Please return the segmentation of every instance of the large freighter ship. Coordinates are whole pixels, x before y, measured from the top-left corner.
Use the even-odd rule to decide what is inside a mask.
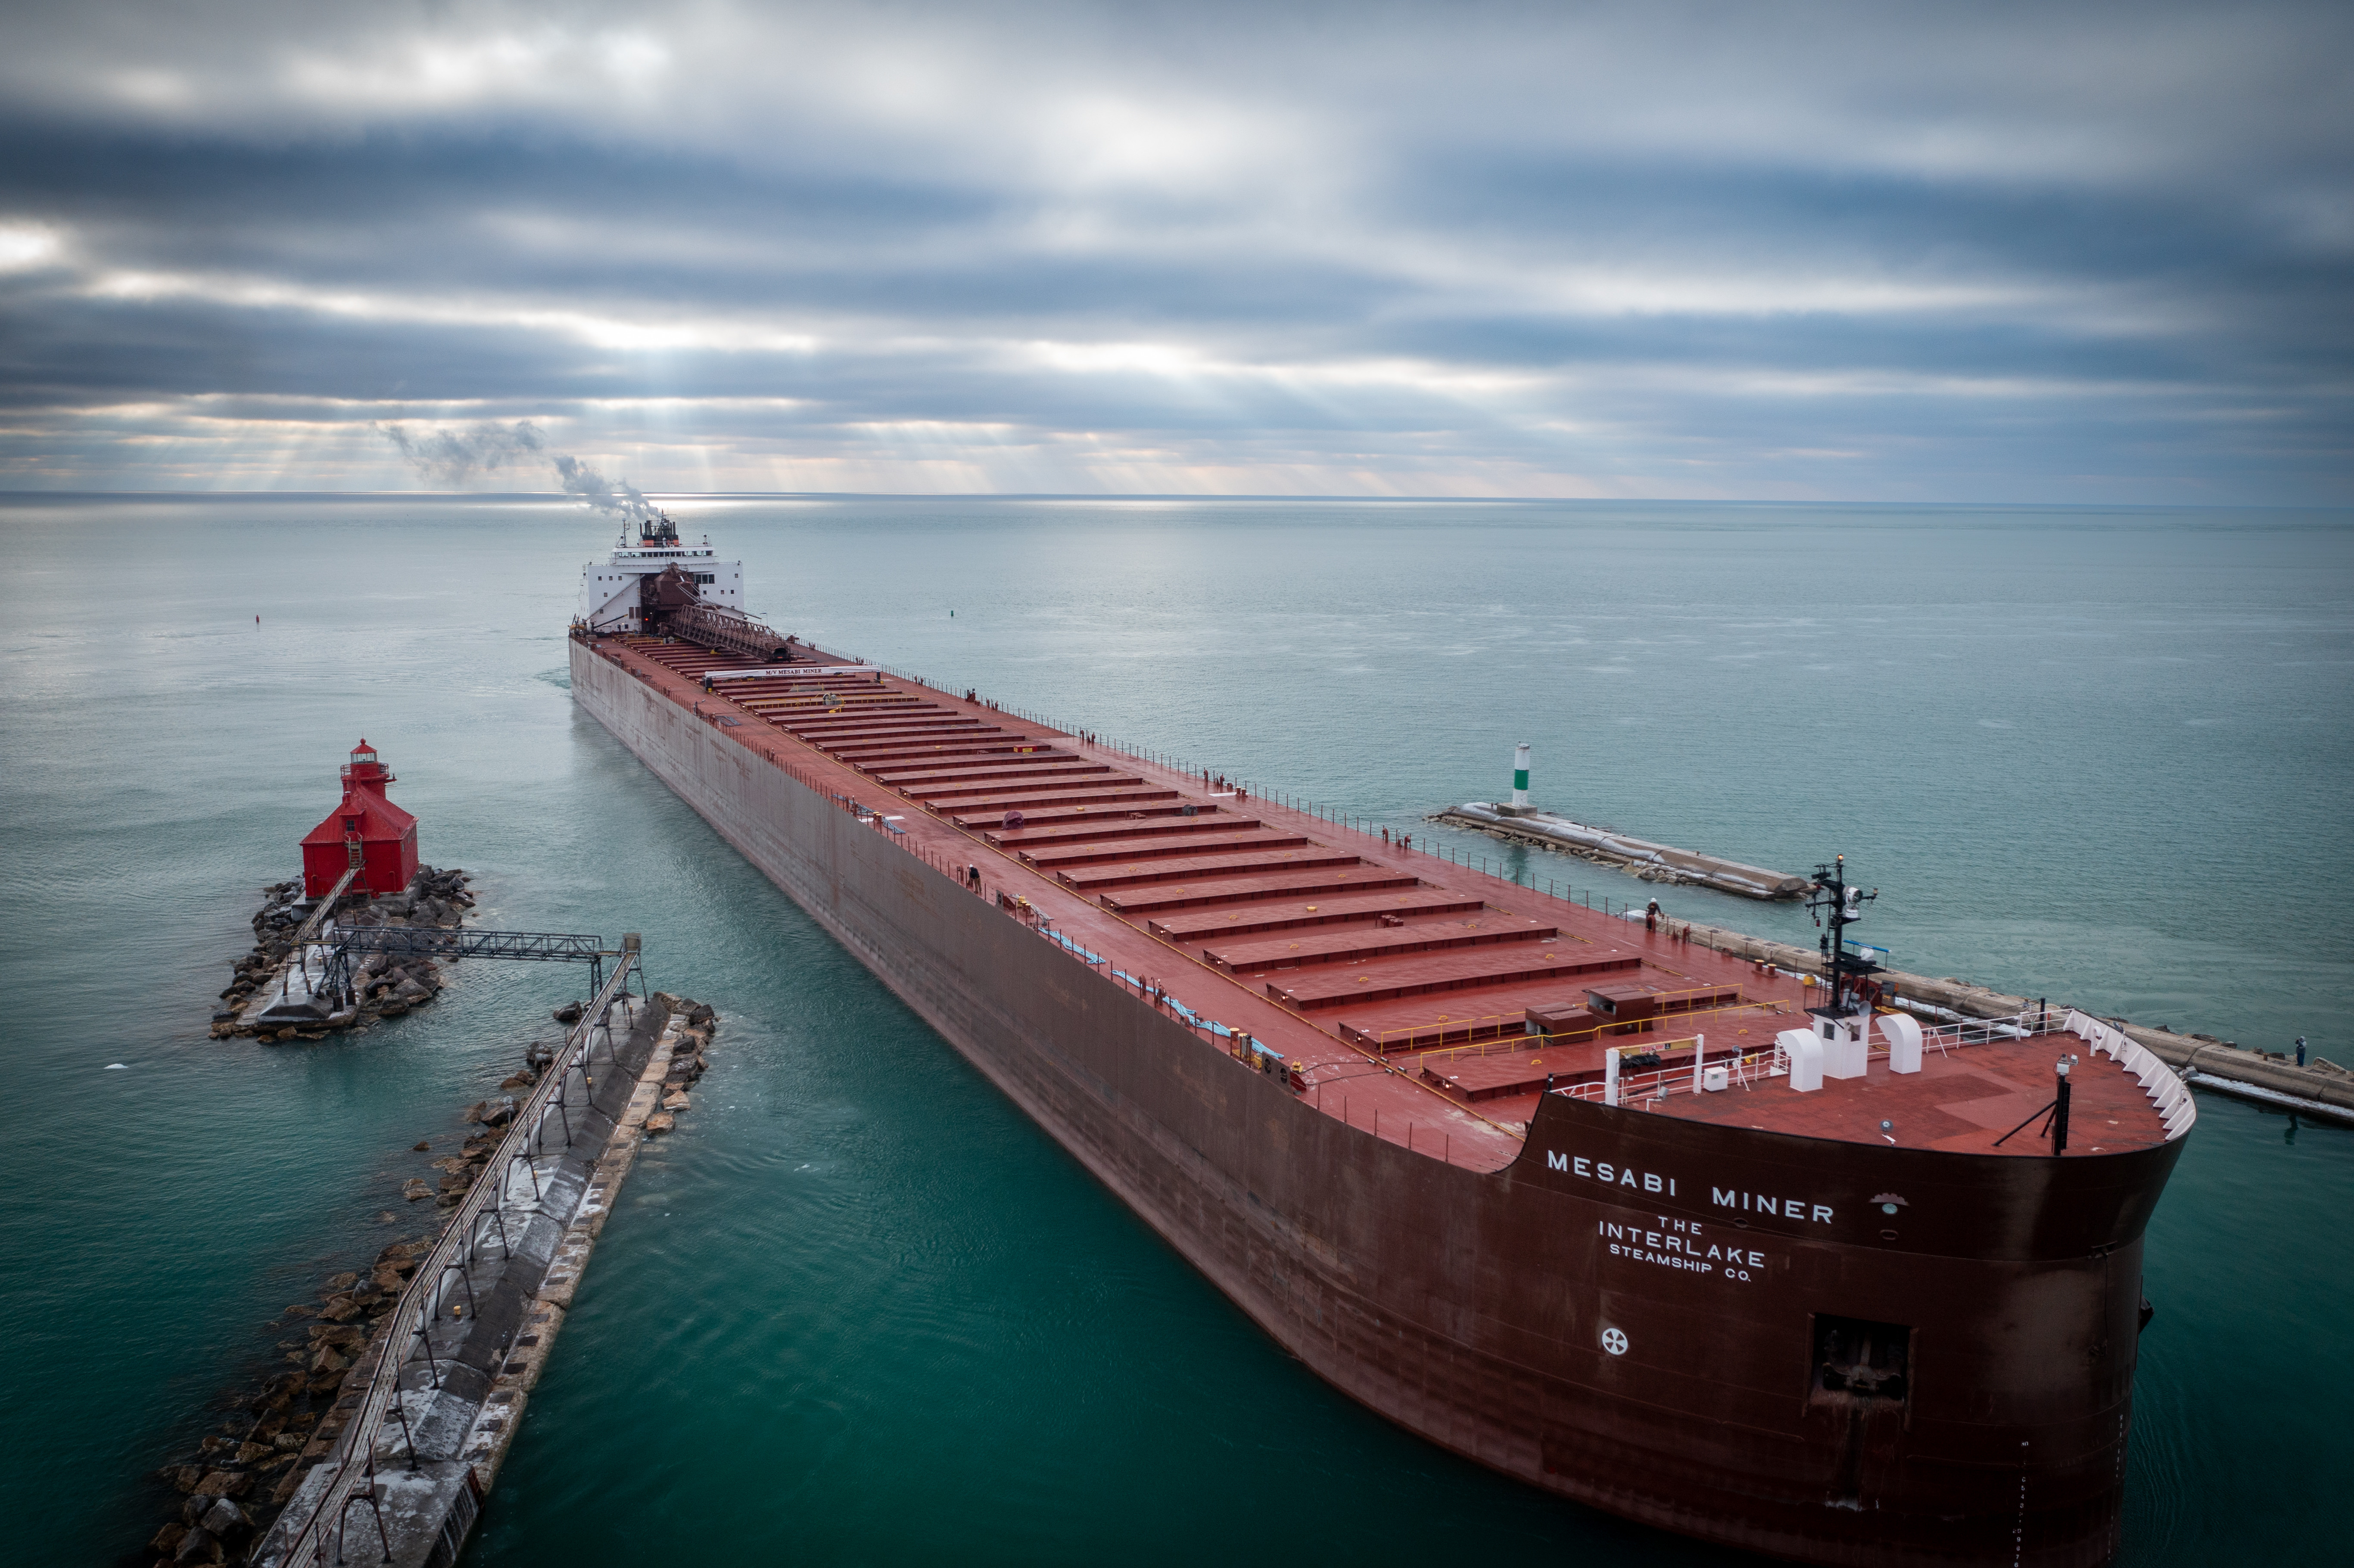
[[[1930,1028],[1892,1008],[1844,928],[1870,897],[1826,865],[1813,898],[1829,922],[1821,976],[1772,972],[1685,939],[1673,922],[1628,920],[1561,900],[945,689],[781,638],[705,589],[665,521],[588,567],[570,651],[575,699],[1282,1344],[1341,1390],[1439,1445],[1553,1493],[1677,1532],[1786,1557],[1831,1563],[2098,1564],[2116,1549],[2137,1334],[2144,1230],[2195,1115],[2187,1092],[2143,1047],[2081,1012]]]

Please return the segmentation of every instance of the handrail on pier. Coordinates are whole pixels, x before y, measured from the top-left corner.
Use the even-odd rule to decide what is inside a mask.
[[[491,1160],[451,1216],[430,1253],[420,1261],[380,1332],[378,1358],[363,1398],[323,1464],[335,1468],[314,1507],[274,1560],[279,1568],[317,1568],[340,1560],[345,1510],[356,1500],[373,1504],[376,1451],[387,1417],[398,1415],[406,1428],[406,1414],[398,1405],[400,1377],[411,1359],[411,1344],[423,1338],[429,1357],[429,1326],[452,1270],[463,1275],[477,1248],[482,1219],[502,1209],[514,1162],[531,1160],[530,1149],[574,1071],[584,1074],[597,1031],[604,1029],[609,1055],[612,1051],[610,1012],[622,999],[641,953],[630,946],[620,954],[620,960],[522,1105]],[[413,1469],[416,1458],[412,1446],[408,1456]]]
[[[291,944],[293,966],[302,971],[308,991],[310,983],[307,963],[309,948],[316,943],[318,934],[340,898],[364,869],[355,853],[352,861],[327,895],[319,900],[294,933]],[[281,977],[279,993],[281,1001],[291,997],[292,971]],[[332,955],[325,971],[331,992],[339,990],[333,982],[337,976]]]
[[[363,867],[355,862],[347,867],[328,894],[319,900],[294,935],[292,944],[298,949],[315,939],[319,931],[341,897],[354,881],[361,875]]]

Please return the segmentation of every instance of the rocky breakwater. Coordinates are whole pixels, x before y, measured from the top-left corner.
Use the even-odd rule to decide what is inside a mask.
[[[157,1470],[164,1516],[138,1560],[164,1564],[249,1563],[316,1466],[333,1453],[383,1355],[382,1330],[445,1227],[439,1224],[377,1247],[369,1261],[326,1277],[316,1299],[291,1305],[266,1328],[277,1337],[208,1436]],[[471,1303],[454,1283],[433,1353],[467,1369],[451,1386],[509,1394],[496,1408],[509,1412],[520,1389],[535,1381],[645,1121],[675,1079],[682,1086],[700,1076],[716,1020],[709,1007],[659,992],[650,1005],[617,1011],[613,1043],[619,1073],[605,1074],[574,1141],[511,1178],[514,1202],[500,1211],[516,1243],[514,1259],[492,1257],[474,1270],[481,1291]],[[398,1177],[400,1197],[447,1213],[485,1177],[516,1116],[519,1097],[507,1093],[481,1099],[456,1115],[457,1128],[418,1140],[411,1153],[443,1151],[429,1164],[441,1178]],[[528,1090],[555,1061],[555,1048],[535,1041],[501,1090]],[[577,1003],[557,1011],[557,1022],[577,1024],[583,1012]],[[376,1214],[379,1225],[398,1226],[401,1214],[390,1208]],[[502,1457],[511,1426],[492,1431]],[[447,1441],[449,1411],[434,1429]],[[487,1398],[467,1408],[472,1420]]]
[[[387,1348],[371,1340],[334,1410],[345,1413],[361,1405],[371,1377],[395,1379],[407,1425],[388,1423],[374,1435],[376,1502],[389,1542],[388,1559],[366,1505],[354,1508],[351,1559],[417,1568],[455,1561],[499,1473],[642,1139],[674,1127],[687,1090],[704,1073],[716,1019],[710,1007],[659,991],[639,1005],[617,1005],[610,1018],[611,1065],[601,1040],[593,1044],[593,1088],[586,1095],[573,1077],[567,1138],[551,1118],[525,1164],[508,1138],[523,1095],[487,1097],[463,1112],[462,1125],[484,1128],[435,1164],[446,1171],[438,1192],[415,1180],[408,1195],[457,1206],[479,1180],[501,1182],[488,1239],[472,1253],[465,1277],[449,1274],[423,1348],[398,1347],[396,1365],[378,1370]],[[329,1466],[291,1472],[270,1494],[286,1505],[275,1524],[249,1536],[245,1561],[281,1563],[334,1473]],[[552,1067],[559,1053],[535,1044],[502,1090],[526,1090]],[[305,1462],[332,1457],[340,1427],[302,1450]],[[557,1020],[578,1024],[580,1009],[567,1007]]]
[[[243,1563],[299,1487],[309,1468],[328,1454],[362,1394],[383,1321],[439,1236],[439,1226],[382,1245],[368,1263],[326,1277],[318,1300],[291,1305],[267,1328],[278,1335],[271,1359],[250,1373],[249,1390],[234,1399],[216,1432],[156,1472],[172,1495],[164,1521],[147,1544],[158,1563]],[[483,1172],[515,1114],[517,1100],[511,1097],[477,1102],[459,1116],[460,1126],[479,1131],[437,1135],[445,1152],[429,1163],[442,1174],[438,1185],[415,1175],[399,1181],[398,1196],[411,1202],[436,1198],[436,1211],[453,1209]],[[535,1042],[525,1049],[524,1065],[501,1088],[528,1088],[553,1058],[553,1049]],[[401,1215],[388,1208],[376,1215],[378,1224],[397,1225]],[[410,1152],[431,1153],[438,1144],[431,1137],[416,1142]]]
[[[708,1054],[719,1022],[712,1007],[690,1000],[656,993],[669,1002],[683,1022],[677,1044],[668,1056],[657,1107],[645,1118],[644,1129],[651,1136],[673,1130],[677,1116],[691,1108],[690,1091],[709,1068]]]
[[[298,953],[296,938],[314,906],[302,899],[300,879],[265,887],[263,906],[252,918],[257,941],[251,951],[234,961],[232,978],[211,1018],[211,1037],[250,1036],[270,1044],[323,1040],[333,1033],[398,1016],[430,1001],[444,985],[437,965],[429,958],[398,960],[370,954],[353,974],[359,1005],[343,1010],[311,991],[311,981],[322,978],[325,952],[315,941]],[[461,869],[441,870],[422,866],[403,893],[390,895],[346,895],[332,914],[336,925],[355,928],[419,926],[451,928],[460,926],[475,903],[467,890],[470,875]]]
[[[327,1277],[318,1300],[291,1305],[268,1328],[278,1336],[272,1362],[257,1368],[214,1432],[155,1473],[166,1497],[165,1518],[145,1544],[158,1564],[241,1563],[296,1489],[306,1467],[328,1450],[360,1394],[353,1372],[369,1355],[381,1323],[435,1238],[429,1233],[383,1245],[367,1265]]]

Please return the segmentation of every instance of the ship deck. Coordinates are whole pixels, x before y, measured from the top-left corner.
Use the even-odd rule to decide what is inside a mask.
[[[1805,1026],[1817,994],[1797,978],[1688,941],[1671,921],[1656,930],[1250,794],[1000,710],[975,694],[956,694],[812,650],[810,671],[703,683],[705,675],[761,666],[688,643],[639,636],[591,636],[589,646],[766,758],[791,766],[941,874],[961,883],[978,867],[981,895],[1194,1029],[1209,1050],[1278,1053],[1300,1093],[1325,1114],[1436,1159],[1486,1171],[1511,1163],[1543,1093],[1599,1097],[1608,1052],[1634,1047],[1656,1058],[1622,1081],[1620,1104],[1669,1116],[1829,1139],[2025,1157],[2050,1153],[2036,1126],[1997,1142],[2052,1097],[2055,1058],[2075,1054],[2069,1158],[2150,1146],[2167,1138],[2164,1118],[2134,1073],[2061,1029],[1933,1031],[1920,1073],[1893,1075],[1882,1047],[1862,1075],[1800,1094],[1773,1070],[1776,1034]],[[1696,1040],[1733,1077],[1725,1091],[1700,1092],[1690,1065]]]

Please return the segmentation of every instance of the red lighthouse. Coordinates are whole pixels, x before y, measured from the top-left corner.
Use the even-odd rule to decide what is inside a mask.
[[[352,890],[378,895],[399,893],[408,885],[418,868],[417,818],[388,800],[384,790],[396,778],[363,738],[342,771],[344,796],[339,807],[302,840],[304,895],[316,899],[330,891],[347,868],[355,863],[363,869]]]

